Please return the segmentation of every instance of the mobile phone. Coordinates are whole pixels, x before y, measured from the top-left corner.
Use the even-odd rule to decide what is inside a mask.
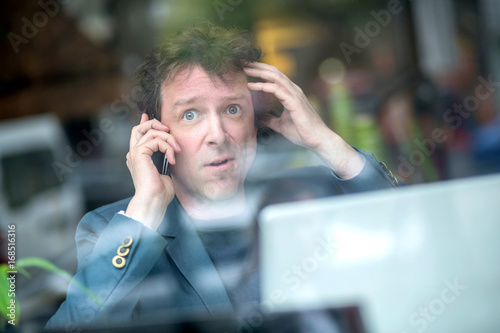
[[[157,169],[160,174],[165,175],[169,175],[168,164],[169,166],[168,160],[166,154],[163,153],[159,151],[153,153],[152,158],[153,162]],[[151,114],[148,114],[150,119],[156,119],[154,113],[149,113]]]
[[[153,162],[157,169],[160,174],[165,175],[169,175],[168,164],[169,164],[166,155],[159,151],[153,153],[152,158]]]

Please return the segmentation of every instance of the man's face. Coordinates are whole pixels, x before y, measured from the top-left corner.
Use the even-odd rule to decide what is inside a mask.
[[[161,116],[162,122],[170,128],[170,132],[183,150],[175,155],[176,165],[169,165],[177,197],[216,201],[230,198],[241,192],[245,178],[256,152],[256,130],[254,124],[254,111],[250,92],[247,86],[247,80],[244,72],[230,72],[224,76],[225,82],[215,76],[211,77],[198,65],[189,70],[182,71],[165,85],[162,92],[162,101]]]

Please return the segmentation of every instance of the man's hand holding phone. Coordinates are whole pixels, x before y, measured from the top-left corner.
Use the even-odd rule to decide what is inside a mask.
[[[129,153],[127,155],[127,165],[132,177],[135,189],[135,193],[127,208],[126,215],[142,223],[151,229],[156,230],[161,222],[168,206],[172,200],[175,194],[174,187],[171,179],[168,175],[160,174],[157,168],[153,162],[152,157],[155,152],[159,152],[164,153],[170,164],[175,164],[175,153],[182,150],[173,137],[169,132],[169,128],[156,119],[149,119],[146,113],[142,114],[140,124],[134,127],[131,134]]]

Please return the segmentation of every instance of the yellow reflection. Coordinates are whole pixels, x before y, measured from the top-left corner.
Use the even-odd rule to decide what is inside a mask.
[[[323,39],[322,27],[312,22],[295,20],[281,19],[267,19],[258,21],[255,25],[255,36],[257,45],[260,45],[264,53],[263,62],[278,67],[284,74],[293,79],[297,68],[296,60],[291,52],[295,49],[303,48],[319,42]]]

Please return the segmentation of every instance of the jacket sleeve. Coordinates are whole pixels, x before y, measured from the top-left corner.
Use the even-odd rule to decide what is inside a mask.
[[[365,163],[363,168],[357,176],[347,180],[341,179],[332,172],[337,181],[337,182],[343,193],[351,193],[383,189],[393,188],[404,185],[401,181],[396,178],[383,162],[378,162],[374,155],[366,152],[354,147],[354,148],[363,158]]]
[[[109,221],[99,213],[94,211],[85,215],[78,226],[75,238],[77,247],[78,263],[77,271],[68,288],[66,299],[55,314],[46,325],[46,329],[79,327],[106,320],[108,311],[119,303],[122,315],[128,318],[138,300],[129,299],[138,293],[130,293],[144,278],[149,272],[166,246],[166,241],[161,235],[138,222],[121,214],[114,214]],[[128,304],[124,309],[123,303]],[[126,296],[126,302],[122,302]]]

